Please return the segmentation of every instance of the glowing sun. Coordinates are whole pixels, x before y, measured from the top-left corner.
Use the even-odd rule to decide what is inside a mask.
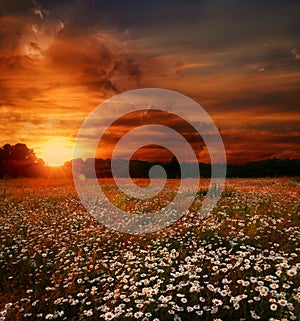
[[[44,145],[43,146],[40,151],[40,157],[45,161],[47,165],[52,166],[59,166],[63,165],[65,161],[71,160],[73,155],[73,148],[71,148],[68,144],[61,141],[52,141],[48,142]]]

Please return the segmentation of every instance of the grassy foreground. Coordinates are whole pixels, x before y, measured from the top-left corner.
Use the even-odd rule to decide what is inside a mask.
[[[133,236],[110,231],[102,226],[87,213],[79,201],[71,181],[15,180],[0,182],[0,320],[163,320],[296,320],[300,318],[299,242],[300,238],[300,180],[296,178],[274,179],[227,179],[227,187],[213,212],[204,220],[199,220],[197,214],[205,193],[205,185],[201,189],[190,211],[171,227],[166,230],[147,235]],[[129,205],[110,187],[111,181],[107,180],[102,183],[120,207]],[[170,183],[166,192],[172,195],[172,185],[177,183]]]

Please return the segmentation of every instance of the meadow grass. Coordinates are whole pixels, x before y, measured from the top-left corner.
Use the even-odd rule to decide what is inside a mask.
[[[203,180],[196,199],[189,212],[183,215],[174,225],[155,233],[135,236],[112,231],[104,227],[88,214],[79,201],[71,180],[18,180],[0,181],[0,320],[169,320],[298,320],[300,313],[299,247],[300,233],[300,181],[296,178],[266,179],[229,179],[216,207],[205,220],[199,220],[199,210],[208,187],[208,180]],[[137,201],[118,192],[110,180],[101,180],[100,184],[116,206],[131,211],[149,211],[158,209],[174,198],[179,181],[171,180],[160,195],[148,202]],[[139,180],[138,185],[144,185],[143,181]]]

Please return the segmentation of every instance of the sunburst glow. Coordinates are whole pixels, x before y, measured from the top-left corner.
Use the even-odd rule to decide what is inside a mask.
[[[52,166],[59,166],[63,165],[65,161],[71,160],[73,155],[73,148],[69,146],[71,145],[68,143],[57,140],[53,140],[48,142],[41,148],[39,155],[45,161],[47,165]]]

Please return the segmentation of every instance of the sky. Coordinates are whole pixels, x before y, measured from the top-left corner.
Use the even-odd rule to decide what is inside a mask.
[[[210,1],[182,0],[165,1],[53,0],[0,0],[0,124],[0,144],[21,142],[34,149],[37,155],[50,162],[51,157],[60,154],[63,161],[72,158],[72,153],[78,130],[86,117],[93,109],[107,99],[129,90],[141,88],[163,88],[173,90],[188,96],[204,108],[221,132],[229,164],[238,164],[275,157],[282,158],[300,158],[300,1],[292,0],[253,1],[215,0]]]

